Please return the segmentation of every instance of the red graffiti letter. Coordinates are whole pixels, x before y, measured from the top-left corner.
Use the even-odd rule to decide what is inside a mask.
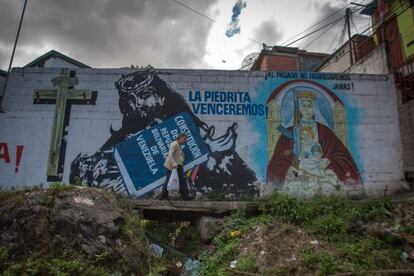
[[[4,159],[6,163],[10,163],[10,157],[7,144],[5,143],[0,143],[0,159]]]

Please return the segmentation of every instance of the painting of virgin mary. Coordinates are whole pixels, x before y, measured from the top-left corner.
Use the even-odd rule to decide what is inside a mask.
[[[316,100],[317,94],[312,91],[301,90],[303,91],[295,91],[293,97],[294,104],[293,115],[290,121],[283,126],[281,123],[277,129],[281,134],[277,142],[273,153],[269,161],[267,169],[267,175],[268,181],[282,187],[283,190],[308,190],[310,195],[328,190],[337,190],[361,184],[360,174],[354,161],[350,153],[347,148],[329,127],[329,125],[320,110]]]

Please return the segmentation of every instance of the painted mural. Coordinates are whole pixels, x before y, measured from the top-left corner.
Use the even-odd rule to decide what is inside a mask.
[[[10,152],[13,148],[6,143],[0,143],[0,160],[3,159],[4,163],[8,164],[12,164],[12,160],[11,156],[13,156]],[[14,171],[16,174],[19,172],[19,168],[22,158],[24,146],[22,145],[17,145],[16,147],[14,163],[15,168]]]
[[[4,188],[37,185],[47,185],[55,181],[107,189],[141,198],[151,198],[158,194],[165,179],[166,170],[163,165],[170,143],[183,131],[188,137],[183,149],[185,156],[184,170],[192,193],[198,198],[249,198],[264,195],[275,189],[304,198],[320,194],[333,194],[356,197],[384,195],[384,191],[396,191],[402,188],[401,180],[403,176],[400,163],[401,152],[396,99],[390,80],[382,76],[372,76],[309,72],[264,72],[189,70],[154,70],[133,72],[121,69],[78,69],[74,71],[45,69],[41,72],[26,69],[24,74],[17,70],[11,85],[12,92],[7,94],[33,100],[17,101],[12,98],[4,100],[9,112],[0,114],[0,186]]]
[[[268,119],[268,150],[269,162],[267,168],[267,181],[283,191],[303,197],[309,197],[319,193],[328,194],[341,193],[363,194],[363,187],[359,171],[353,158],[347,147],[348,141],[346,114],[346,108],[339,98],[331,91],[325,87],[310,81],[299,80],[285,83],[275,90],[269,98],[267,103],[269,108]]]
[[[71,164],[70,182],[91,186],[107,188],[141,197],[151,197],[164,181],[165,171],[163,164],[168,152],[168,146],[180,132],[186,132],[189,138],[184,148],[186,159],[185,170],[191,186],[200,198],[212,193],[218,193],[231,197],[257,196],[265,185],[302,197],[309,197],[319,193],[330,194],[363,194],[363,186],[358,168],[348,148],[348,127],[344,103],[329,89],[315,82],[308,80],[290,80],[276,85],[274,90],[267,99],[267,104],[254,103],[248,92],[198,91],[189,91],[189,104],[183,96],[170,88],[168,84],[154,72],[134,72],[121,78],[114,84],[118,90],[120,111],[123,116],[121,129],[110,129],[111,136],[95,155],[80,153]],[[239,125],[237,121],[229,123],[226,133],[219,135],[215,134],[215,124],[202,120],[203,115],[231,115],[248,116],[252,122],[260,125],[262,120],[266,120],[267,128],[258,129],[258,134],[267,137],[267,151],[263,147],[250,155],[259,155],[259,166],[267,168],[265,179],[258,179],[254,170],[239,155],[236,148]],[[246,134],[252,131],[243,126],[242,132]]]
[[[236,151],[237,131],[238,126],[237,122],[230,124],[224,134],[219,136],[215,132],[215,126],[203,121],[195,114],[182,95],[170,88],[167,83],[154,72],[147,72],[136,72],[122,77],[115,83],[119,96],[119,108],[123,116],[121,129],[116,130],[110,129],[111,135],[99,151],[92,155],[80,153],[72,163],[70,175],[70,183],[78,183],[90,186],[106,188],[125,193],[142,197],[150,197],[154,195],[154,189],[159,188],[164,181],[165,169],[162,165],[168,151],[169,143],[175,139],[180,132],[186,132],[189,138],[183,148],[187,157],[185,167],[189,182],[200,198],[212,192],[232,197],[256,196],[260,193],[255,172],[243,161]]]

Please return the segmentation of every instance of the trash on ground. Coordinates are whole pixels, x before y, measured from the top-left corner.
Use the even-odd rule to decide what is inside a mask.
[[[153,243],[149,245],[149,248],[153,255],[159,258],[161,258],[164,250],[162,247],[156,244]]]
[[[200,268],[200,261],[196,259],[188,258],[184,265],[183,270],[180,275],[181,276],[198,276],[198,272]]]
[[[241,232],[239,230],[235,230],[230,232],[230,236],[231,238],[235,238],[241,236]]]

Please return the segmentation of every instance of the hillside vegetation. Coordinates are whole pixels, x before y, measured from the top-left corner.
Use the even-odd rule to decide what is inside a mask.
[[[35,189],[28,191],[0,192],[0,271],[2,275],[132,275],[148,275],[153,264],[147,249],[148,243],[144,234],[139,216],[133,212],[126,199],[99,189],[84,188],[55,184],[49,190]]]
[[[211,246],[201,254],[201,275],[330,275],[342,272],[367,273],[381,273],[388,275],[396,270],[409,272],[414,265],[414,202],[409,200],[402,202],[394,202],[388,199],[355,201],[334,197],[316,197],[309,201],[303,201],[277,193],[262,203],[262,213],[253,217],[241,211],[224,220],[219,234],[213,241]]]
[[[306,202],[278,193],[260,200],[260,211],[252,213],[241,210],[221,220],[217,227],[217,234],[210,244],[202,243],[194,222],[145,221],[125,197],[97,189],[54,184],[49,190],[35,189],[0,193],[0,275],[215,275],[330,275],[338,273],[354,273],[387,275],[398,272],[414,273],[414,227],[414,200],[394,201],[389,199],[356,201],[333,197],[316,197]],[[162,253],[154,255],[154,244],[163,248]],[[183,273],[189,260],[193,268]]]

